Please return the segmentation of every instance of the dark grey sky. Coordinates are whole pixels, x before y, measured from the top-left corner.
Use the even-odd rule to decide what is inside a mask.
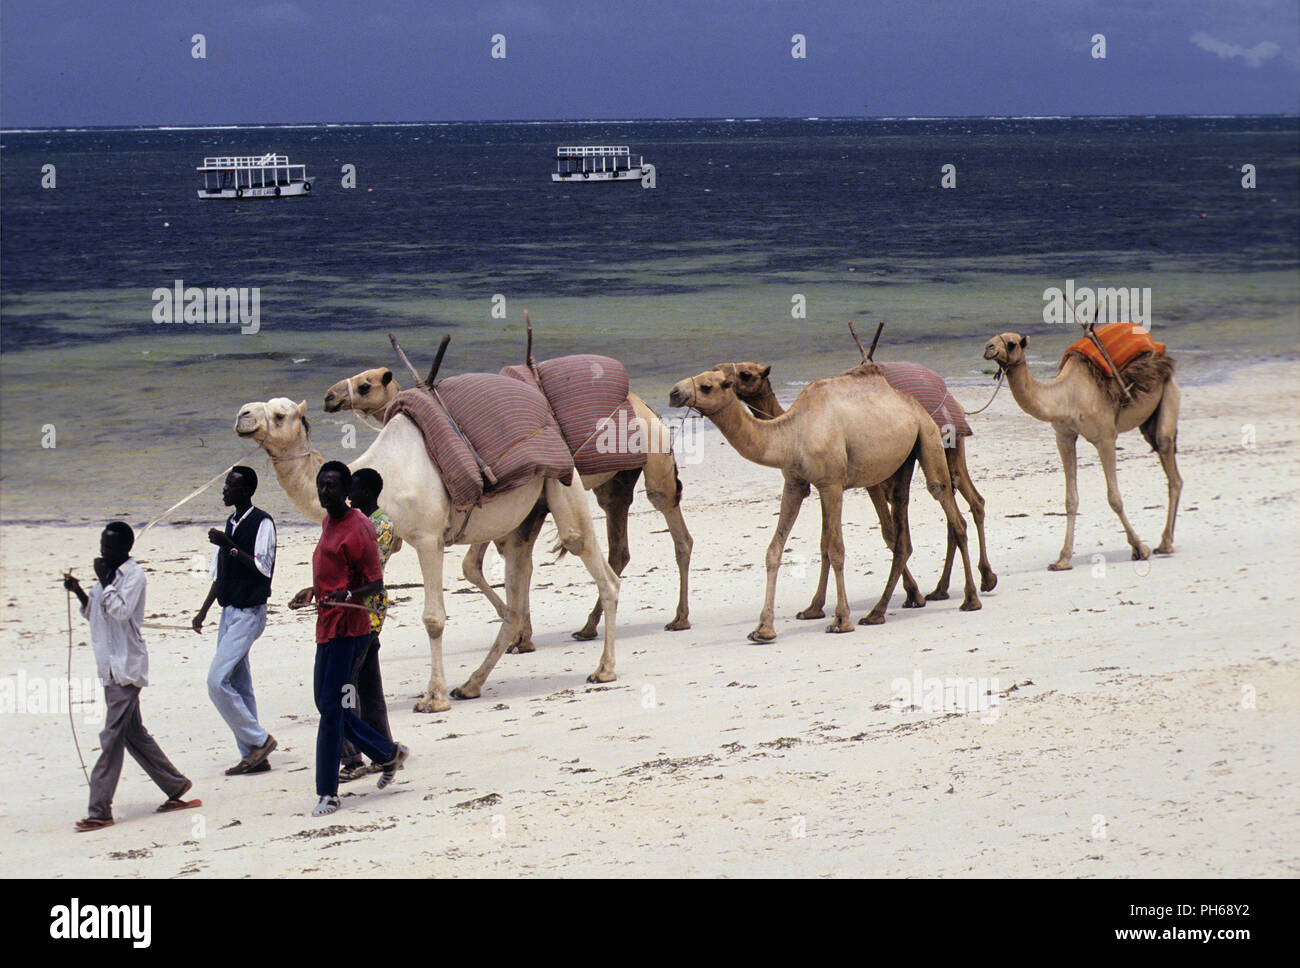
[[[985,3],[914,0],[795,2],[788,0],[492,0],[447,4],[400,0],[372,3],[142,0],[97,3],[84,0],[3,0],[0,10],[0,126],[9,127],[289,122],[680,117],[1300,113],[1300,5],[1294,0],[1060,0],[995,0]],[[1089,56],[1095,33],[1106,35],[1106,60]],[[205,34],[206,59],[191,57],[191,36]],[[806,58],[791,57],[793,33],[806,36]],[[506,36],[506,59],[491,57],[493,34]]]

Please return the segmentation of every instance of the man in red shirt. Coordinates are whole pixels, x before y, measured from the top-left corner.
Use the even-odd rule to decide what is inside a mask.
[[[356,604],[382,587],[382,568],[374,530],[367,515],[346,504],[352,475],[346,464],[330,460],[319,469],[316,482],[319,502],[326,512],[320,539],[313,555],[313,586],[299,591],[288,604],[293,609],[307,606],[315,597],[318,607],[314,685],[315,700],[320,716],[316,754],[316,788],[320,799],[312,816],[325,816],[339,809],[338,767],[344,735],[372,761],[383,764],[378,789],[389,786],[410,752],[404,745],[390,741],[356,716],[355,688],[351,684],[352,672],[370,641],[369,611],[362,607],[340,607],[335,603]]]

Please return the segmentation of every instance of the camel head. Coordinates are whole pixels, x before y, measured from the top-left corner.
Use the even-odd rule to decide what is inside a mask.
[[[754,362],[716,363],[713,370],[721,372],[733,380],[736,395],[743,402],[748,402],[765,397],[772,392],[769,379],[771,367]]]
[[[983,355],[983,359],[996,361],[1002,369],[1024,362],[1024,353],[1029,338],[1010,331],[991,338],[986,344]]]
[[[368,415],[373,414],[381,416],[401,389],[387,366],[369,369],[334,384],[325,395],[323,408],[327,414],[349,409]]]
[[[251,402],[241,407],[234,425],[235,432],[241,437],[254,440],[273,456],[299,451],[308,440],[310,427],[306,417],[306,400],[296,404],[291,400],[281,396],[264,402]]]
[[[715,369],[678,382],[672,389],[669,396],[669,407],[690,407],[705,415],[716,413],[736,398],[734,381],[723,371]]]

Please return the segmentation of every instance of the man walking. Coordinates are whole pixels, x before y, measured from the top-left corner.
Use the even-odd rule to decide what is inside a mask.
[[[327,461],[318,471],[316,480],[318,500],[326,512],[320,538],[312,558],[313,585],[298,592],[289,603],[289,608],[303,608],[315,599],[318,606],[314,679],[315,700],[320,714],[316,753],[316,786],[319,802],[311,813],[317,817],[332,814],[341,806],[337,795],[341,747],[344,736],[373,761],[383,765],[378,789],[390,786],[409,753],[407,747],[386,738],[360,719],[345,701],[357,663],[370,641],[368,610],[359,606],[360,600],[382,588],[382,569],[374,530],[366,515],[346,504],[352,476],[348,466],[338,461]],[[339,602],[352,607],[337,607]]]
[[[272,516],[251,504],[258,482],[255,470],[242,465],[231,468],[222,491],[223,504],[234,509],[223,530],[209,529],[208,540],[216,546],[210,568],[214,580],[205,601],[191,624],[198,634],[214,599],[222,606],[216,650],[208,675],[208,692],[213,703],[234,734],[241,760],[224,772],[231,776],[270,770],[268,756],[278,743],[259,723],[249,661],[250,648],[264,630],[276,551],[276,534]]]
[[[370,641],[359,662],[352,679],[356,691],[357,715],[385,738],[392,740],[388,719],[379,660],[380,636],[388,602],[387,590],[381,586],[379,591],[367,597],[362,603],[369,609]],[[386,567],[389,557],[400,545],[400,539],[396,539],[391,519],[378,506],[378,499],[383,487],[382,475],[372,468],[362,468],[353,473],[349,496],[350,505],[368,516],[376,535],[382,569]],[[381,769],[378,763],[366,765],[360,752],[345,738],[339,776],[340,782],[348,782]]]
[[[104,688],[106,704],[105,726],[100,735],[101,754],[91,773],[88,816],[77,822],[74,828],[81,833],[113,825],[112,802],[126,751],[130,753],[168,798],[156,811],[164,812],[202,805],[200,800],[182,800],[193,784],[179,773],[143,725],[140,709],[140,690],[147,684],[148,656],[140,631],[144,616],[146,576],[130,553],[135,538],[132,529],[122,521],[108,523],[100,537],[100,555],[92,564],[98,579],[88,594],[70,573],[63,578],[64,587],[79,598],[81,615],[89,621],[98,674]]]

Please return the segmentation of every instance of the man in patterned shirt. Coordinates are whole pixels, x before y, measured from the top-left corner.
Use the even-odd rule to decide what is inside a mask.
[[[391,739],[379,662],[380,635],[388,603],[386,589],[382,588],[361,603],[373,610],[370,615],[371,635],[370,644],[358,664],[352,679],[360,718],[385,737]],[[361,468],[353,474],[349,497],[350,505],[368,516],[375,532],[382,564],[385,568],[389,558],[402,544],[394,535],[392,521],[376,503],[383,487],[382,476],[372,468]],[[362,755],[346,740],[343,749],[339,776],[340,782],[347,782],[380,769],[378,764],[365,765]]]

